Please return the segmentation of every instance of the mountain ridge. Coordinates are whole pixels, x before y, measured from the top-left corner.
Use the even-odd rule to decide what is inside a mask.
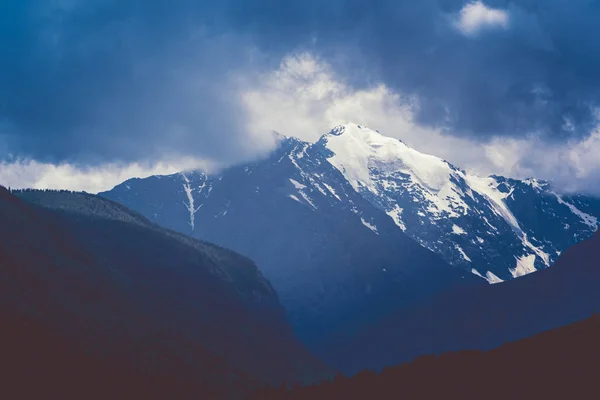
[[[355,190],[374,206],[387,214],[402,231],[422,245],[439,255],[452,265],[461,267],[491,283],[498,283],[550,266],[560,252],[581,240],[591,236],[599,225],[600,204],[589,197],[561,195],[554,191],[550,183],[534,179],[517,180],[494,175],[483,177],[471,174],[438,157],[421,153],[401,141],[360,125],[347,124],[337,126],[313,143],[281,135],[277,148],[272,154],[282,154],[280,160],[287,156],[297,169],[302,170],[297,162],[307,154],[316,159],[318,154],[339,171]],[[193,171],[183,173],[186,209],[189,213],[190,229],[184,233],[193,234],[196,214],[222,173],[209,180],[200,179],[196,187],[185,177],[205,174]],[[307,191],[317,191],[340,200],[326,182],[307,174],[309,185],[293,180],[297,193],[288,194],[291,198],[312,208],[311,198]],[[534,201],[540,202],[538,209],[528,209],[526,213],[533,213],[538,221],[521,226],[528,216],[518,212],[520,204]],[[125,201],[123,185],[128,185],[128,181],[101,195],[117,201],[121,198]],[[545,229],[566,234],[543,239]],[[251,168],[260,161],[227,169]],[[377,228],[366,220],[364,225],[372,230]],[[146,217],[160,219],[158,212]],[[556,219],[561,219],[562,226],[557,226]],[[164,179],[172,179],[179,175],[170,175]]]
[[[144,376],[170,376],[173,372],[189,384],[196,381],[223,394],[243,391],[245,386],[262,381],[278,382],[282,380],[307,381],[325,376],[329,370],[314,358],[296,338],[275,292],[253,263],[245,257],[162,228],[130,219],[136,214],[97,196],[64,192],[25,191],[12,193],[0,188],[0,218],[2,222],[0,247],[1,283],[0,307],[22,316],[60,340],[86,359],[109,359],[131,371],[138,371]],[[215,360],[220,367],[211,372],[210,361]],[[238,386],[235,376],[244,377]],[[125,211],[126,218],[114,211]]]
[[[387,367],[378,373],[371,370],[364,370],[350,378],[338,374],[333,380],[315,385],[288,389],[280,388],[267,388],[254,392],[250,399],[278,399],[285,400],[348,398],[393,398],[404,396],[413,399],[425,399],[449,397],[467,399],[505,399],[510,397],[559,399],[568,398],[592,398],[596,390],[595,379],[599,371],[596,361],[600,351],[596,338],[600,330],[600,317],[596,313],[586,319],[523,339],[507,343],[488,351],[467,351],[449,352],[438,355],[424,355],[408,363]]]

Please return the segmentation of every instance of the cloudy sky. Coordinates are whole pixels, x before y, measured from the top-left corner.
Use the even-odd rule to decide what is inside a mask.
[[[407,0],[3,0],[0,11],[0,184],[16,187],[65,188],[94,192],[105,190],[129,177],[171,173],[192,167],[211,170],[265,155],[273,146],[272,131],[313,141],[336,125],[353,121],[399,138],[420,151],[438,155],[460,167],[479,173],[550,179],[563,189],[600,193],[600,28],[600,4],[592,0],[519,0],[515,1]]]

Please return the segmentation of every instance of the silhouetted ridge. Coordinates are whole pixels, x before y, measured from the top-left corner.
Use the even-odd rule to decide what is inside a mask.
[[[350,379],[339,375],[331,381],[310,387],[296,387],[290,391],[280,388],[264,389],[255,393],[252,399],[308,400],[333,399],[394,399],[398,398],[415,399],[508,399],[512,398],[527,399],[592,399],[598,396],[597,379],[600,373],[600,344],[598,340],[600,333],[600,316],[594,315],[586,320],[499,347],[490,351],[463,351],[455,353],[445,353],[440,356],[422,356],[410,363],[386,368],[379,374],[364,370]]]
[[[6,320],[24,320],[37,331],[2,329],[3,345],[14,348],[15,360],[21,352],[45,368],[54,368],[57,378],[68,387],[68,378],[81,362],[80,382],[101,382],[94,374],[106,378],[105,386],[120,396],[125,389],[142,394],[152,392],[144,382],[155,381],[164,387],[163,393],[183,393],[170,398],[181,398],[188,387],[195,399],[199,393],[213,393],[208,398],[239,396],[258,383],[286,381],[310,382],[326,375],[326,369],[303,348],[285,319],[285,313],[272,287],[250,260],[231,251],[160,228],[122,206],[91,195],[65,192],[17,191],[23,202],[3,188],[0,192],[0,309],[6,311]],[[72,356],[71,361],[43,360],[43,351],[52,351],[52,342]],[[40,333],[35,341],[48,344],[48,348],[27,347],[26,342],[16,342],[15,338]],[[120,374],[133,376],[131,386],[122,387],[129,381],[117,379]],[[13,381],[28,379],[17,371]],[[141,398],[132,394],[120,398]]]
[[[188,399],[209,398],[213,399],[226,398],[236,393],[251,390],[257,383],[240,371],[232,368],[221,358],[201,348],[194,348],[194,354],[202,360],[205,376],[211,379],[206,381],[195,379],[189,375],[189,366],[168,356],[166,349],[157,349],[153,343],[144,343],[143,339],[132,344],[139,352],[152,349],[165,352],[156,360],[164,365],[160,372],[147,370],[143,365],[129,363],[120,353],[93,353],[37,320],[13,309],[2,306],[0,310],[0,320],[2,327],[0,334],[0,347],[2,371],[2,393],[5,398],[18,399],[52,398],[79,399],[163,399],[167,398]]]
[[[126,222],[143,226],[152,226],[153,224],[144,217],[136,212],[131,210],[119,203],[114,202],[83,192],[75,192],[60,190],[44,190],[27,189],[23,190],[16,190],[11,193],[32,204],[38,205],[48,209],[63,211],[75,214],[80,214],[84,216]]]
[[[268,280],[264,278],[254,263],[249,259],[233,251],[214,244],[191,238],[183,234],[169,230],[151,222],[141,215],[120,204],[91,194],[80,192],[44,190],[35,190],[30,189],[13,191],[15,195],[28,202],[48,209],[68,214],[71,219],[78,222],[79,218],[109,221],[116,221],[143,227],[156,233],[165,236],[165,239],[176,240],[201,252],[213,262],[205,267],[213,267],[211,273],[230,283],[236,283],[235,288],[246,289],[238,293],[247,300],[260,293],[266,294],[264,298],[277,302],[277,295]],[[259,284],[255,287],[247,287],[249,283]]]

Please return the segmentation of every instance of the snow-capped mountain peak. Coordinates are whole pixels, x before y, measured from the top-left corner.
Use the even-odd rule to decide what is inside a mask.
[[[551,192],[549,183],[530,178],[522,181],[510,180],[498,176],[482,177],[464,172],[441,158],[419,152],[398,139],[387,137],[372,129],[355,124],[347,124],[336,127],[316,144],[321,146],[329,162],[344,175],[353,188],[376,206],[386,212],[403,231],[429,249],[442,255],[452,264],[481,270],[476,274],[493,283],[522,275],[550,265],[557,251],[554,245],[543,240],[521,223],[509,205],[514,199],[515,191],[524,192],[530,191],[533,196],[553,199],[555,205],[581,221],[590,234],[598,227],[598,220]],[[510,267],[500,270],[494,268],[488,257],[497,257],[488,252],[501,237],[513,255]],[[457,235],[457,225],[462,233]]]
[[[403,173],[409,175],[429,189],[436,191],[441,190],[448,181],[454,167],[437,157],[421,153],[408,146],[402,140],[384,136],[374,130],[358,125],[348,124],[337,127],[330,133],[323,137],[322,142],[334,155],[328,160],[344,174],[355,188],[366,187],[377,192],[377,188],[371,177],[371,170],[375,169],[387,173]]]

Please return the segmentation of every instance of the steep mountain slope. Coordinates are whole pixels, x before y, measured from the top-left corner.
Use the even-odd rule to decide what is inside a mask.
[[[515,342],[506,344],[487,352],[475,351],[464,351],[456,353],[445,353],[439,357],[423,356],[410,363],[384,369],[380,374],[364,371],[349,379],[339,376],[335,380],[312,387],[298,388],[288,391],[281,389],[269,389],[255,393],[255,399],[336,399],[341,398],[372,399],[393,399],[398,398],[421,399],[453,398],[468,399],[562,399],[571,398],[584,399],[597,397],[597,379],[600,369],[598,362],[600,355],[600,345],[597,339],[600,334],[600,317],[596,314],[586,320]]]
[[[255,260],[277,291],[300,337],[312,344],[337,333],[357,329],[400,305],[454,285],[478,285],[484,282],[466,271],[450,267],[441,259],[403,234],[389,217],[358,194],[318,149],[296,139],[286,138],[269,158],[250,165],[231,168],[216,176],[193,173],[128,181],[102,196],[122,203],[163,225],[233,249]]]
[[[323,354],[345,373],[351,374],[365,368],[380,368],[406,361],[423,354],[470,349],[487,349],[583,319],[600,310],[600,293],[597,287],[600,280],[600,231],[592,237],[566,250],[559,258],[554,266],[514,280],[481,288],[471,288],[441,293],[414,306],[402,308],[356,335],[348,335],[345,340],[339,339],[326,345]]]
[[[371,129],[354,125],[343,125],[323,136],[315,146],[328,154],[328,161],[344,174],[353,187],[374,205],[389,214],[402,230],[424,246],[439,254],[450,264],[468,269],[494,283],[520,276],[551,265],[561,251],[593,234],[599,225],[597,217],[600,213],[598,203],[580,196],[577,205],[572,199],[555,194],[548,183],[532,179],[521,181],[495,176],[483,178],[466,173],[440,158],[420,153],[396,139],[386,137]]]
[[[274,290],[251,261],[231,251],[163,229],[118,204],[88,194],[61,192],[24,191],[15,193],[19,198],[0,187],[0,305],[15,315],[9,319],[28,321],[53,338],[51,342],[68,344],[67,354],[73,360],[89,359],[102,366],[115,365],[117,370],[139,374],[141,381],[168,381],[168,390],[180,390],[188,385],[195,393],[209,393],[213,396],[239,395],[257,382],[287,380],[307,382],[323,376],[326,371],[303,347],[295,337]],[[67,363],[62,376],[68,376],[74,363]],[[9,329],[3,329],[3,334],[16,337]],[[114,379],[116,375],[108,371],[102,371]],[[40,360],[50,368],[53,362]]]

